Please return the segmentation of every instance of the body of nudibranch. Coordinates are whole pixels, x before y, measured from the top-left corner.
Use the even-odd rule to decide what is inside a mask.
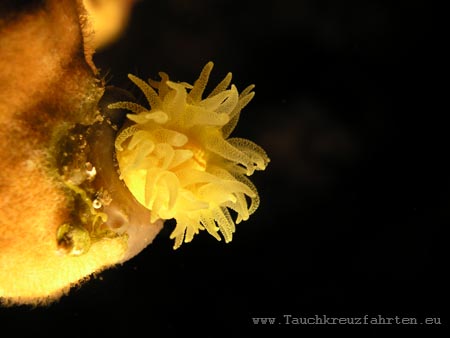
[[[226,242],[231,241],[235,228],[235,224],[247,219],[258,208],[259,198],[256,188],[247,177],[253,174],[255,170],[264,170],[269,162],[269,158],[261,147],[246,139],[229,137],[236,125],[241,111],[254,96],[253,84],[239,93],[235,85],[231,85],[231,72],[204,98],[204,92],[214,63],[208,62],[193,85],[170,81],[167,74],[160,73],[161,80],[146,82],[130,74],[129,79],[142,90],[149,104],[148,109],[136,103],[123,101],[111,104],[108,108],[119,108],[129,110],[128,120],[115,140],[116,155],[120,171],[120,177],[137,200],[151,212],[151,221],[173,219],[178,223],[171,236],[175,239],[174,248],[178,248],[183,242],[190,242],[195,234],[204,229],[220,241],[220,232]],[[229,210],[236,215],[235,221]]]

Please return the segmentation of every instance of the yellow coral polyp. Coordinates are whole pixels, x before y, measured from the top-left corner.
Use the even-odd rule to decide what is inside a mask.
[[[206,98],[202,98],[214,63],[208,62],[193,85],[186,83],[177,83],[170,81],[166,73],[159,73],[161,82],[150,80],[146,82],[133,75],[129,75],[130,80],[142,90],[150,106],[148,109],[136,103],[130,102],[117,102],[108,107],[128,110],[134,113],[127,115],[129,121],[116,138],[115,147],[121,178],[138,201],[152,212],[152,222],[160,218],[165,220],[175,218],[177,225],[170,237],[175,239],[174,248],[178,248],[183,242],[190,242],[194,235],[205,229],[219,241],[219,231],[227,242],[231,241],[235,228],[235,224],[247,219],[259,206],[259,197],[256,188],[246,176],[252,175],[255,170],[264,170],[269,162],[269,158],[261,147],[246,139],[228,137],[236,126],[241,111],[254,96],[253,85],[246,88],[240,94],[234,85],[230,85],[232,76],[230,72],[225,77]],[[232,220],[229,208],[237,214],[236,221]]]

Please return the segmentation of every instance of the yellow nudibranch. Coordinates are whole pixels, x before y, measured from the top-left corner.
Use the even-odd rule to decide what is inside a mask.
[[[193,85],[183,82],[172,82],[166,73],[160,72],[161,81],[148,80],[148,83],[133,75],[129,75],[130,80],[143,92],[150,106],[146,108],[134,102],[119,102],[110,104],[109,108],[126,109],[133,113],[127,115],[128,121],[118,135],[115,142],[116,154],[121,178],[137,200],[151,212],[151,221],[172,219],[176,219],[177,224],[170,237],[175,240],[174,249],[178,248],[183,242],[190,242],[195,234],[204,229],[220,241],[219,230],[226,242],[230,242],[235,229],[235,224],[247,219],[257,208],[259,204],[258,192],[253,184],[246,176],[252,175],[255,170],[264,170],[270,160],[263,149],[251,141],[241,138],[229,138],[238,121],[241,110],[245,107],[254,96],[253,85],[249,86],[240,93],[234,85],[230,85],[232,76],[230,72],[225,77],[206,98],[202,98],[214,63],[208,62]],[[237,216],[234,222],[228,209],[232,210]]]

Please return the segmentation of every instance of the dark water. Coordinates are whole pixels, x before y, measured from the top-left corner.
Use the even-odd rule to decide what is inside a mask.
[[[49,308],[33,310],[25,308],[1,310],[0,319],[9,325],[25,326],[28,333],[83,337],[89,332],[110,336],[166,337],[196,334],[200,337],[236,336],[257,337],[265,333],[275,336],[301,336],[305,330],[344,329],[343,325],[286,325],[287,315],[294,317],[409,317],[422,321],[426,317],[441,317],[444,322],[444,253],[443,228],[449,225],[450,199],[447,129],[443,117],[447,112],[436,104],[443,91],[436,82],[441,72],[430,8],[422,1],[345,0],[341,1],[310,0],[244,1],[141,1],[136,5],[129,28],[118,42],[97,54],[94,60],[110,84],[133,90],[126,77],[127,72],[156,79],[158,71],[166,71],[175,80],[193,82],[207,60],[216,62],[211,79],[216,83],[229,71],[233,72],[235,83],[240,90],[252,83],[256,84],[254,100],[245,108],[234,135],[251,139],[266,149],[271,159],[268,169],[252,176],[261,196],[261,206],[250,220],[238,225],[232,244],[218,243],[208,234],[198,235],[193,242],[174,252],[169,237],[173,224],[167,226],[150,247],[123,266],[106,271]],[[275,317],[279,325],[254,325],[252,317]],[[380,326],[357,326],[363,338]],[[419,326],[389,325],[401,332],[411,332]],[[432,337],[435,327],[420,325]]]

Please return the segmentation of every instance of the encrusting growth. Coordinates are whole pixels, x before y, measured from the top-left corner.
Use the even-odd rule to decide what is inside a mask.
[[[232,76],[230,72],[207,97],[202,98],[214,63],[208,62],[194,84],[172,82],[166,73],[160,72],[161,82],[150,80],[146,82],[133,75],[129,75],[130,80],[143,91],[150,107],[146,108],[136,103],[124,101],[110,104],[108,108],[118,108],[132,111],[127,116],[129,120],[117,137],[115,143],[121,178],[138,201],[151,211],[152,223],[158,219],[176,219],[177,225],[170,237],[175,239],[174,248],[178,248],[183,242],[190,242],[195,234],[205,229],[219,241],[219,231],[226,242],[230,242],[235,229],[235,224],[247,219],[257,208],[259,204],[258,191],[247,177],[253,174],[255,170],[264,170],[270,160],[263,149],[251,141],[240,138],[229,138],[238,121],[241,110],[247,105],[254,96],[253,85],[246,88],[240,94],[234,85],[230,85]],[[235,222],[232,218],[229,209],[237,215]]]

